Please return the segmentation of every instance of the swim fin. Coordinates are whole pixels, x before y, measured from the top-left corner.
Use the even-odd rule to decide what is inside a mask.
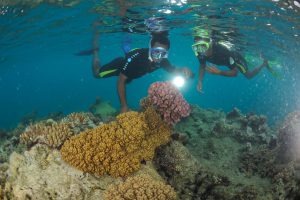
[[[273,68],[267,60],[266,69],[267,67],[267,69],[271,74],[273,76],[280,79],[283,79],[282,75],[274,70]]]
[[[98,48],[92,48],[94,49],[83,50],[73,54],[76,56],[89,56],[93,54],[95,50],[98,50]]]

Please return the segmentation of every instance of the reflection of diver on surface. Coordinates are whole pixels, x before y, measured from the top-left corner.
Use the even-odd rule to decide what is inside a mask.
[[[143,24],[141,24],[139,20],[131,19],[127,18],[124,18],[126,23],[133,23],[122,30],[125,32],[132,33],[144,33],[149,32],[151,37],[151,38],[158,37],[168,37],[169,32],[168,34],[169,29],[167,28],[165,18],[161,17],[152,17],[145,20],[143,20]],[[131,39],[130,34],[126,34],[123,39],[122,46],[122,48],[125,54],[129,52],[131,48],[131,44],[132,40]]]
[[[246,77],[249,79],[254,77],[260,72],[263,67],[270,69],[267,59],[263,59],[263,63],[255,68],[251,71],[248,68],[247,62],[242,55],[241,55],[236,51],[231,50],[221,43],[220,42],[216,42],[211,38],[211,34],[208,30],[198,29],[193,33],[194,39],[194,43],[192,46],[192,48],[199,61],[200,65],[199,72],[199,78],[198,82],[197,89],[200,93],[202,90],[202,83],[205,71],[212,74],[224,76],[231,77],[237,76],[238,72],[242,73]],[[210,66],[209,68],[206,64],[206,61],[216,65],[225,66],[229,68],[229,70],[221,70],[216,67]]]
[[[127,17],[123,17],[122,20],[123,26],[122,30],[126,33],[124,34],[121,47],[125,55],[131,50],[131,46],[132,40],[130,34],[133,33],[145,33],[149,32],[151,37],[150,38],[163,36],[166,37],[168,36],[168,32],[169,30],[166,25],[165,18],[161,17],[152,17],[145,20],[135,19],[131,19]],[[74,55],[79,56],[87,56],[92,55],[94,51],[99,49],[90,48],[92,49],[84,50],[80,51],[74,54]],[[98,22],[96,21],[93,26],[98,26]]]

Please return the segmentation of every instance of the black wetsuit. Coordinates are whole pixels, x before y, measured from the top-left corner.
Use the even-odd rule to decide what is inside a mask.
[[[109,63],[101,67],[99,71],[99,76],[100,78],[104,78],[113,76],[117,76],[121,73],[125,75],[128,79],[127,78],[127,82],[129,82],[134,79],[138,78],[148,73],[150,73],[160,68],[162,68],[169,72],[173,72],[175,69],[168,60],[169,59],[164,59],[159,63],[155,63],[150,61],[148,57],[149,48],[143,48],[141,49],[136,49],[129,52],[128,53],[125,57],[119,57],[115,59]]]
[[[212,46],[212,55],[208,57],[209,56],[204,56],[198,55],[198,59],[201,64],[205,64],[206,61],[217,65],[226,66],[230,68],[231,69],[237,68],[240,72],[244,74],[247,73],[248,69],[247,63],[243,56],[241,56],[238,52],[234,51],[231,51],[223,45],[217,43],[213,43]]]

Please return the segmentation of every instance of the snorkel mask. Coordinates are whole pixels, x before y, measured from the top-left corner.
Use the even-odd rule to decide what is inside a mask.
[[[150,57],[152,62],[153,60],[153,59],[158,61],[159,63],[162,59],[167,58],[168,58],[168,51],[165,49],[161,47],[156,47],[154,48],[149,48],[149,59]]]
[[[197,41],[191,46],[196,56],[200,55],[204,55],[206,52],[210,47],[212,43],[212,40],[209,38],[201,38],[201,39]]]
[[[209,30],[201,28],[202,27],[196,27],[192,28],[192,35],[193,35],[195,39],[195,43],[191,46],[196,56],[200,55],[204,55],[209,48],[211,47],[212,41],[211,37],[211,33]]]

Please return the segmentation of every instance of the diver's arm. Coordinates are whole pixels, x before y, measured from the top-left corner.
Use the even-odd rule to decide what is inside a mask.
[[[187,78],[193,78],[194,75],[191,70],[187,67],[176,67],[169,62],[170,61],[166,59],[162,61],[161,65],[167,72],[176,74],[180,74]]]
[[[123,17],[124,15],[125,17],[126,11],[127,9],[125,0],[118,0],[119,5],[120,9],[119,11],[119,15]]]
[[[199,92],[202,92],[202,84],[205,73],[206,66],[206,62],[204,61],[200,61],[199,72],[198,80],[197,89]]]
[[[189,78],[193,78],[194,76],[193,72],[187,67],[177,67],[176,69],[175,67],[174,73],[178,73],[183,75],[184,77]]]
[[[99,49],[98,41],[99,37],[99,33],[96,29],[94,32],[93,45],[94,52],[93,50],[92,70],[93,74],[95,78],[99,78],[99,74],[100,64],[98,53]]]
[[[127,76],[123,75],[125,74],[120,73],[117,84],[117,89],[120,101],[121,106],[121,110],[120,112],[122,113],[128,111],[128,108],[126,98],[126,84]]]

